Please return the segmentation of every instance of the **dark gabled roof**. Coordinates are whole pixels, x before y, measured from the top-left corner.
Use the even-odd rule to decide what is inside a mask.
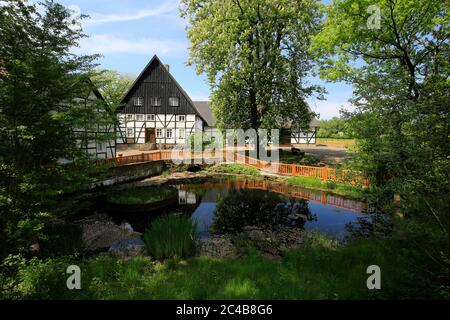
[[[207,126],[212,127],[214,126],[212,111],[211,109],[208,101],[194,101],[194,105],[196,109],[200,114],[206,123]]]
[[[117,108],[116,112],[121,110],[124,106],[125,101],[128,97],[132,91],[133,89],[141,80],[154,61],[156,61],[161,65],[165,66],[164,65],[161,61],[156,54],[155,54],[140,74],[135,80],[121,100],[122,105]],[[172,75],[169,70],[166,69],[167,73],[169,77],[174,83],[176,86],[182,93],[193,107],[199,117],[200,116],[203,120],[203,121],[208,122],[203,117],[201,113],[197,110],[195,104],[187,93],[176,80]]]

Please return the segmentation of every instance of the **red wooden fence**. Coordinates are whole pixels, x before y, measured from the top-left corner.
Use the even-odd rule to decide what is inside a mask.
[[[143,162],[163,160],[190,160],[217,159],[221,160],[226,159],[253,167],[263,171],[283,175],[308,177],[312,177],[326,181],[345,181],[364,185],[368,185],[368,180],[358,175],[351,177],[349,171],[343,170],[339,171],[334,168],[324,167],[307,166],[294,164],[289,164],[259,160],[237,153],[222,151],[214,153],[192,152],[165,150],[157,150],[136,155],[126,156],[121,156],[114,158],[97,160],[97,164],[105,164],[115,166],[119,166]]]

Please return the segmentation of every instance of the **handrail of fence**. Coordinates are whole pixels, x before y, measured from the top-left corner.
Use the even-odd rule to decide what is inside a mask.
[[[118,155],[118,157],[109,159],[101,159],[97,160],[97,164],[120,166],[144,162],[164,160],[195,160],[210,159],[217,158],[230,160],[234,162],[250,166],[266,172],[282,175],[294,176],[311,177],[327,181],[349,181],[353,183],[358,183],[364,185],[368,185],[368,180],[357,174],[352,177],[348,170],[338,170],[334,168],[324,167],[309,166],[266,161],[252,158],[239,153],[232,153],[225,150],[221,152],[210,153],[198,152],[188,152],[181,150],[173,152],[172,150],[156,150],[148,152],[129,156]]]

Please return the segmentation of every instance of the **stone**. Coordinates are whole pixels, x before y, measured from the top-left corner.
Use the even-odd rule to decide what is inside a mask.
[[[109,248],[113,244],[117,242],[128,240],[138,237],[142,234],[136,232],[129,226],[120,226],[104,217],[93,216],[77,222],[82,226],[82,239],[88,251],[95,251]]]
[[[136,237],[128,240],[119,241],[112,244],[108,251],[110,255],[116,258],[123,259],[127,259],[138,256],[141,256],[145,254],[145,243],[140,237]]]
[[[210,238],[202,239],[200,243],[199,254],[201,256],[217,259],[228,257],[235,257],[235,249],[229,237],[225,235],[211,235]]]

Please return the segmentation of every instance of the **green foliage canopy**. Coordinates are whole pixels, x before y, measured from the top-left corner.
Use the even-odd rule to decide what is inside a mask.
[[[38,5],[22,1],[14,0],[1,4],[0,17],[0,216],[0,224],[3,232],[7,234],[6,239],[30,240],[42,227],[40,221],[56,213],[56,208],[63,208],[65,203],[58,198],[65,193],[77,190],[90,181],[91,174],[95,170],[86,155],[79,147],[80,142],[100,140],[91,129],[112,123],[109,112],[98,112],[101,108],[105,109],[104,102],[93,95],[93,85],[90,80],[96,56],[78,56],[71,53],[71,49],[77,46],[80,39],[84,37],[79,22],[85,16],[75,17],[71,11],[52,1],[45,1]],[[74,132],[80,129],[87,131],[81,135]]]
[[[390,184],[397,190],[448,191],[448,184],[443,182],[449,181],[450,120],[449,109],[450,102],[449,59],[449,10],[448,2],[437,0],[382,0],[377,2],[380,14],[380,28],[369,28],[368,22],[373,14],[367,11],[374,1],[335,0],[327,9],[327,18],[323,30],[314,38],[312,50],[320,61],[322,78],[333,80],[345,80],[354,86],[354,96],[351,102],[358,108],[355,113],[346,115],[353,118],[354,129],[359,142],[359,166],[380,185]]]
[[[317,33],[321,16],[320,11],[321,5],[316,1],[310,0],[302,1],[280,0],[209,0],[205,1],[193,0],[181,0],[181,15],[189,20],[187,34],[191,43],[189,65],[196,65],[197,73],[206,73],[212,90],[211,103],[217,125],[221,128],[278,128],[289,123],[294,127],[301,128],[309,127],[309,122],[313,114],[309,110],[306,100],[309,96],[323,93],[320,87],[308,84],[307,77],[312,74],[313,65],[308,50],[311,36]]]

